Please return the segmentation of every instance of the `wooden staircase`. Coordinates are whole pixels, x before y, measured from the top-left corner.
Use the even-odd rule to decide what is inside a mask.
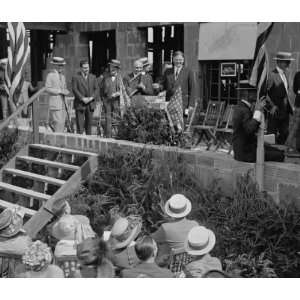
[[[65,148],[50,146],[42,144],[30,144],[21,149],[0,171],[0,210],[11,207],[17,204],[23,207],[25,212],[25,221],[24,228],[28,235],[34,238],[39,231],[52,219],[54,212],[58,210],[61,206],[64,198],[72,194],[80,187],[80,183],[96,170],[98,162],[98,155],[94,153]]]

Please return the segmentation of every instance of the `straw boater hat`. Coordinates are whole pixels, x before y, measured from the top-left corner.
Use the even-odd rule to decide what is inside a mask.
[[[292,53],[288,52],[284,52],[280,51],[281,52],[277,52],[276,56],[272,59],[279,61],[292,61],[296,59],[292,58]]]
[[[191,204],[190,200],[185,197],[184,195],[180,194],[174,194],[165,204],[165,211],[168,216],[176,218],[181,218],[186,216],[190,213],[191,209]]]
[[[130,243],[136,239],[141,230],[141,225],[140,223],[136,224],[132,223],[126,218],[124,218],[120,217],[115,223],[112,228],[109,241],[110,241],[113,250],[114,249],[121,249],[127,247]]]
[[[52,230],[52,234],[56,239],[61,240],[75,240],[75,237],[76,229],[79,223],[77,219],[74,216],[70,215],[63,215],[53,226]]]
[[[60,57],[53,57],[50,63],[56,65],[65,65],[66,63],[64,58]]]
[[[12,237],[16,235],[20,232],[24,232],[22,228],[23,224],[23,220],[24,214],[20,207],[17,207],[13,209],[8,208],[3,211],[0,215],[0,237],[4,238],[8,238]]]
[[[0,64],[5,65],[8,63],[8,58],[4,58],[0,59]]]
[[[214,247],[216,240],[214,232],[210,230],[203,226],[197,226],[192,228],[189,232],[184,244],[185,251],[189,254],[192,255],[203,255],[209,253]]]
[[[256,87],[251,85],[249,82],[249,80],[240,80],[240,84],[238,88],[235,89],[240,90],[256,90]]]
[[[149,66],[150,64],[147,57],[142,57],[144,58],[140,58],[139,60],[143,65],[143,67]]]
[[[116,59],[111,59],[109,63],[108,64],[112,66],[120,69],[121,65],[120,61]]]

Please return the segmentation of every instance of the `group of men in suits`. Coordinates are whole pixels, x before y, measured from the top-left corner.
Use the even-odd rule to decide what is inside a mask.
[[[120,61],[113,59],[108,64],[108,72],[98,81],[94,75],[90,73],[89,62],[85,60],[80,61],[80,71],[72,77],[72,91],[75,98],[74,103],[74,107],[76,114],[76,121],[77,133],[82,133],[91,134],[91,128],[93,113],[95,109],[97,99],[101,99],[105,113],[105,133],[106,137],[112,137],[112,115],[119,112],[123,102],[126,101],[126,97],[132,97],[136,95],[155,95],[162,91],[166,90],[166,100],[168,102],[177,89],[180,85],[182,91],[183,105],[183,110],[186,117],[194,105],[196,100],[196,86],[194,73],[184,66],[184,54],[180,51],[174,52],[173,63],[173,67],[166,70],[158,83],[153,83],[153,79],[149,72],[149,63],[147,58],[142,58],[135,61],[133,67],[133,71],[123,78],[120,73],[121,65]],[[66,116],[65,96],[70,94],[66,87],[66,81],[63,71],[65,63],[64,59],[60,57],[54,57],[51,62],[53,68],[46,77],[46,88],[49,95],[49,106],[50,110],[49,117],[50,123],[54,131],[59,132],[64,131]]]

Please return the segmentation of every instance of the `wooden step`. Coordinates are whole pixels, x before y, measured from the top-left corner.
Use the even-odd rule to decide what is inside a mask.
[[[5,190],[26,196],[32,198],[44,201],[50,200],[49,199],[52,197],[49,195],[41,193],[31,190],[23,188],[6,183],[2,182],[0,182],[0,188],[4,189]]]
[[[23,177],[35,180],[44,182],[50,184],[58,186],[62,186],[66,181],[42,175],[24,171],[18,169],[8,168],[7,168],[3,170],[3,171],[12,175],[20,176]]]
[[[0,199],[0,208],[4,209],[8,208],[12,209],[17,205]],[[25,213],[25,215],[30,216],[30,217],[34,215],[37,211],[27,208],[22,206],[22,209]]]
[[[32,148],[44,150],[48,150],[62,153],[78,155],[85,156],[95,156],[99,155],[97,153],[89,152],[82,151],[73,149],[59,147],[44,145],[46,144],[30,144],[29,147]]]
[[[46,165],[50,167],[60,168],[73,171],[77,171],[80,167],[78,166],[67,164],[66,164],[59,162],[42,159],[37,158],[29,156],[17,156],[16,158],[17,160],[21,160],[32,163],[36,163],[42,165]]]

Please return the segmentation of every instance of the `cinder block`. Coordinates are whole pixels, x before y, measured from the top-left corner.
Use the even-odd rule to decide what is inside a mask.
[[[68,136],[66,137],[67,143],[67,147],[73,149],[71,148],[76,148],[76,138],[72,136]]]
[[[55,141],[56,146],[63,147],[65,147],[66,143],[66,138],[65,134],[57,134],[56,137],[56,143]]]

